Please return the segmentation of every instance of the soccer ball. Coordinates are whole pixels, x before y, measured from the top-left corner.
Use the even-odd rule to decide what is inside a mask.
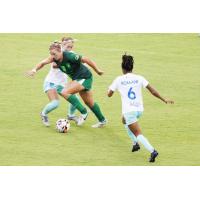
[[[63,133],[67,133],[69,131],[70,127],[70,122],[66,119],[60,119],[58,120],[57,120],[56,124],[56,128],[58,132]]]

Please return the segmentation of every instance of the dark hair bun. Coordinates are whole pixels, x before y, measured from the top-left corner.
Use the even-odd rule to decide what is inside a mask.
[[[133,56],[124,54],[122,57],[122,68],[128,72],[131,72],[133,70],[134,60]]]

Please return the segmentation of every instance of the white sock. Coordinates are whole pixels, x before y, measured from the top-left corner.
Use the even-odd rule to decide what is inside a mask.
[[[141,134],[137,136],[137,140],[142,144],[143,144],[146,149],[151,153],[155,150],[154,149],[153,147],[145,137]]]
[[[75,117],[75,114],[70,115],[72,114],[68,114],[68,117]]]

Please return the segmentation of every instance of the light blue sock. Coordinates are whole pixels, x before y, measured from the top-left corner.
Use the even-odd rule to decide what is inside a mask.
[[[138,142],[138,141],[134,134],[132,132],[129,128],[128,125],[125,124],[125,126],[124,124],[125,128],[127,131],[128,136],[130,137],[134,145],[135,144]]]
[[[52,101],[45,106],[42,111],[42,114],[45,115],[46,115],[50,112],[55,109],[59,106],[59,100],[54,100]]]
[[[68,116],[75,116],[76,108],[76,107],[71,104],[69,104],[68,112]]]
[[[143,144],[146,149],[151,153],[155,150],[154,149],[153,147],[145,137],[141,134],[137,136],[137,140],[142,144]]]

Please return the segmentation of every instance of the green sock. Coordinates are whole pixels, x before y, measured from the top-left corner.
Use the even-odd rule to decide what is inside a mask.
[[[100,108],[97,103],[94,103],[94,106],[91,108],[90,108],[95,115],[101,123],[103,120],[104,122],[105,118],[102,113],[100,109]]]
[[[68,116],[75,116],[75,113],[77,109],[75,108],[77,107],[75,107],[70,103],[68,107]],[[76,95],[75,95],[79,101],[80,101],[79,97]]]
[[[70,95],[67,100],[69,102],[78,110],[79,110],[81,114],[86,114],[87,112],[87,110],[81,103],[75,95]]]

